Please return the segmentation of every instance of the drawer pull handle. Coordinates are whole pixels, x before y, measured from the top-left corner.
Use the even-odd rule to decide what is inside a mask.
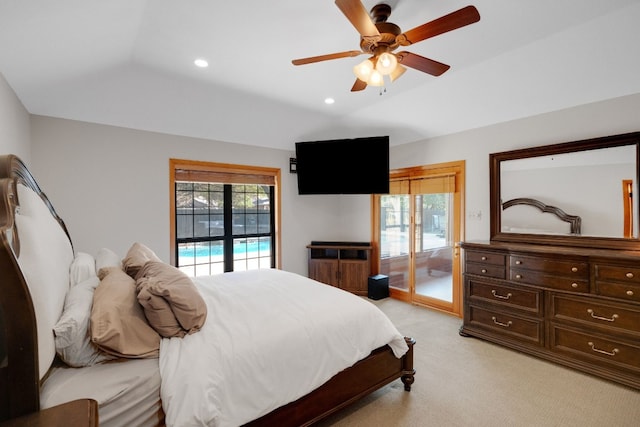
[[[492,290],[492,295],[496,298],[507,300],[511,298],[510,297],[513,295],[511,293],[507,293],[507,296],[498,294],[496,290]]]
[[[626,277],[630,279],[634,277],[634,274],[630,272],[628,272],[627,274],[626,272]]]
[[[590,315],[591,317],[595,319],[600,320],[611,322],[614,322],[618,317],[619,319],[619,315],[615,314],[613,314],[611,318],[608,318],[596,315],[592,309],[587,309],[587,311]]]
[[[521,279],[523,277],[519,274],[516,274],[515,278],[517,279]]]
[[[514,263],[517,265],[521,265],[522,263],[522,261],[518,260]]]
[[[579,285],[576,283],[572,283],[571,286],[573,288],[578,288]]]
[[[610,356],[615,356],[618,352],[619,354],[619,349],[615,348],[610,352],[603,350],[595,348],[595,346],[593,342],[588,342],[588,345],[591,347],[592,351],[596,352]]]
[[[498,321],[495,316],[492,316],[492,321],[493,319],[494,324],[504,327],[508,328],[509,327],[512,325],[512,321],[508,321],[507,323],[503,323]]]
[[[631,296],[635,295],[633,294],[635,293],[631,290],[627,290],[626,293],[626,295]]]
[[[487,259],[487,257],[486,256],[482,256],[481,259],[482,261],[486,261]]]
[[[486,274],[487,272],[487,270],[485,269],[481,269],[481,273]]]
[[[577,272],[578,270],[578,268],[576,267],[572,267],[571,270],[573,272]]]

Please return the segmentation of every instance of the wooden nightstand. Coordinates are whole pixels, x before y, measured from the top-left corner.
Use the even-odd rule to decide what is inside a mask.
[[[23,416],[6,421],[0,423],[0,427],[66,427],[70,426],[79,427],[96,427],[99,425],[98,414],[98,406],[97,401],[90,399],[79,399]]]

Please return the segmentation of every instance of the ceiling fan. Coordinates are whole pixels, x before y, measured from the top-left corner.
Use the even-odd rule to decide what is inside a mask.
[[[450,66],[439,62],[407,51],[393,52],[400,46],[408,46],[432,37],[454,30],[479,21],[480,16],[475,6],[468,6],[421,25],[403,33],[399,26],[386,21],[391,13],[391,6],[382,2],[374,6],[369,15],[360,0],[335,0],[335,3],[360,34],[360,49],[292,60],[293,65],[301,65],[323,61],[368,54],[372,56],[354,67],[354,72],[357,77],[351,91],[360,91],[369,86],[383,86],[385,74],[392,82],[402,75],[406,70],[405,66],[436,76],[443,74]]]

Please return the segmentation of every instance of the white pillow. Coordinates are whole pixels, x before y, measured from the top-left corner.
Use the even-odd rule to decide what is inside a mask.
[[[15,219],[20,246],[18,262],[30,291],[36,315],[40,380],[44,377],[55,357],[56,351],[52,329],[62,314],[65,297],[70,286],[69,269],[74,257],[70,241],[65,232],[38,194],[20,183],[17,188],[20,207]]]
[[[78,252],[71,264],[69,273],[70,277],[70,286],[74,286],[79,283],[84,281],[89,278],[95,276],[97,277],[95,258],[90,254],[82,252]]]
[[[95,267],[97,275],[101,280],[105,273],[101,274],[101,270],[106,268],[113,267],[123,268],[121,258],[113,251],[107,248],[101,248],[98,252],[96,256],[96,263]]]
[[[89,322],[95,288],[99,285],[100,281],[95,274],[72,287],[66,295],[62,316],[53,328],[56,350],[60,358],[70,366],[75,367],[89,366],[116,358],[104,352],[91,342],[89,330]]]

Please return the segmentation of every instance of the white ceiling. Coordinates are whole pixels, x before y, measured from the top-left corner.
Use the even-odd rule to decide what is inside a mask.
[[[214,1],[210,0],[0,0],[0,70],[30,113],[208,139],[293,150],[295,141],[381,135],[389,135],[392,146],[640,92],[640,0],[477,0],[473,1],[391,0],[392,12],[389,20],[405,31],[473,3],[482,17],[479,22],[409,46],[407,50],[450,65],[451,69],[438,78],[410,69],[381,95],[373,86],[361,92],[349,92],[355,80],[351,68],[365,57],[346,58],[293,67],[291,59],[359,49],[359,34],[331,0]],[[192,62],[199,56],[210,62],[208,69],[197,69]],[[363,0],[366,10],[382,1]],[[333,105],[323,104],[326,97],[336,98]]]

